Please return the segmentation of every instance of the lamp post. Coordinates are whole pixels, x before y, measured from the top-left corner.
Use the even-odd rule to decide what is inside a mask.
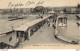
[[[58,35],[58,18],[57,16],[56,23],[55,35]]]

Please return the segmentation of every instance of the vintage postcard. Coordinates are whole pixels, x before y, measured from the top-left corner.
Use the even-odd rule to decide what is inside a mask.
[[[80,49],[80,0],[0,0],[0,49]]]

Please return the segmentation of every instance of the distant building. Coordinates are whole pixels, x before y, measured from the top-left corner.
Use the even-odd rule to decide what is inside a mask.
[[[70,13],[71,9],[70,7],[66,7],[64,10],[65,13]]]
[[[54,14],[56,13],[52,10],[52,11],[47,12],[50,14]]]
[[[80,4],[78,4],[78,8],[80,8]]]
[[[64,14],[64,11],[60,11],[60,14]]]
[[[71,9],[71,13],[77,13],[77,7],[72,7]]]
[[[77,7],[66,7],[65,9],[64,7],[64,12],[68,14],[76,14],[77,12]]]
[[[0,14],[3,13],[3,10],[0,10]]]
[[[57,13],[61,13],[59,12],[63,11],[64,7],[54,7],[53,10]]]
[[[78,6],[78,13],[80,13],[80,4],[78,4],[77,8]]]

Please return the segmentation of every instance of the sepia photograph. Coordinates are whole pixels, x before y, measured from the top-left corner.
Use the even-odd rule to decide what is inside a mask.
[[[80,49],[80,0],[5,0],[7,1],[3,0],[0,0],[0,49]]]

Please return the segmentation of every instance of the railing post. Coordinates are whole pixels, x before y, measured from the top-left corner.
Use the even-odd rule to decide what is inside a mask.
[[[28,41],[30,38],[30,27],[28,30]]]
[[[56,20],[56,25],[55,34],[58,35],[58,16]]]

